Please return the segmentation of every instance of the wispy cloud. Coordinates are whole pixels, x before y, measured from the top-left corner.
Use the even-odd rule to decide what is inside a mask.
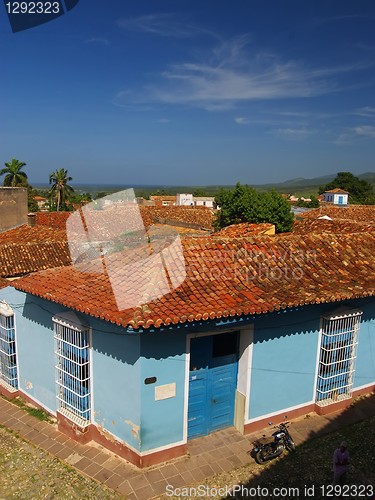
[[[170,66],[153,79],[159,83],[144,86],[143,91],[137,95],[138,101],[150,101],[168,104],[190,105],[212,111],[231,109],[241,102],[293,98],[307,98],[339,91],[345,86],[340,84],[340,76],[369,68],[369,64],[360,63],[327,67],[311,67],[299,61],[284,61],[274,54],[268,53],[255,53],[251,50],[249,38],[242,36],[228,42],[221,43],[198,61],[188,61]]]
[[[364,14],[346,14],[348,15],[343,15],[333,16],[322,18],[315,18],[314,21],[317,25],[328,23],[340,21],[351,21],[354,19],[367,19],[373,16],[369,16]]]
[[[338,145],[344,145],[351,144],[360,140],[371,139],[375,139],[375,126],[363,125],[359,126],[348,128],[341,133],[337,137],[333,142]]]
[[[88,44],[94,43],[95,44],[100,44],[108,46],[110,45],[110,43],[108,39],[103,37],[95,37],[85,40],[85,43]]]
[[[313,131],[305,129],[280,128],[278,129],[271,130],[272,133],[283,138],[291,140],[303,140],[310,136],[313,132]]]
[[[370,137],[371,138],[375,138],[375,128],[374,126],[362,125],[364,126],[359,126],[354,128],[355,133],[360,136]]]
[[[367,107],[363,107],[355,111],[353,114],[363,117],[366,117],[375,119],[375,107],[365,106]]]
[[[251,120],[245,117],[237,117],[234,119],[235,123],[236,123],[240,125],[245,125],[251,123]]]
[[[216,35],[208,30],[199,27],[177,18],[175,14],[171,13],[155,13],[132,18],[122,18],[117,20],[116,22],[119,27],[126,30],[132,31],[165,37],[180,38],[188,38],[204,34],[217,37]]]

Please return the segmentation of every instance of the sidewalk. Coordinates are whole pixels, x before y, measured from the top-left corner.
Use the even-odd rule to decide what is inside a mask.
[[[233,428],[226,429],[205,437],[192,440],[188,444],[189,455],[167,463],[145,469],[139,469],[100,446],[94,443],[82,445],[70,439],[57,430],[56,426],[40,421],[6,400],[0,397],[0,424],[14,431],[22,438],[45,450],[89,477],[103,484],[132,500],[145,500],[165,493],[167,484],[171,484],[175,487],[182,487],[202,480],[221,472],[227,472],[236,467],[255,463],[247,453],[251,448],[251,443],[255,437],[262,435],[262,431],[244,437]],[[325,416],[310,414],[310,418],[301,417],[292,422],[291,432],[297,445],[314,435],[327,433],[375,414],[375,397],[368,397],[361,400],[360,408],[355,407]]]

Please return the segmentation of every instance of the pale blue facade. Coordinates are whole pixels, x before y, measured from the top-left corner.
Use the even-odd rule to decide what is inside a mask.
[[[314,402],[317,366],[319,351],[321,316],[339,307],[339,302],[322,305],[313,305],[271,314],[202,322],[145,331],[126,329],[83,314],[75,313],[92,331],[91,365],[92,401],[92,422],[101,432],[109,434],[140,454],[147,453],[186,442],[187,432],[189,361],[189,338],[193,335],[217,333],[252,328],[249,390],[246,399],[244,424]],[[0,291],[0,300],[7,302],[13,309],[15,317],[19,386],[19,390],[53,413],[57,410],[56,395],[53,317],[65,311],[64,307],[8,287]],[[375,385],[375,305],[373,299],[360,299],[347,304],[363,311],[361,322],[353,389]]]

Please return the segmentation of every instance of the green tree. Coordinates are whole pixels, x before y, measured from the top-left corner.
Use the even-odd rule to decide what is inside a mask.
[[[27,163],[19,161],[14,158],[9,162],[5,162],[5,167],[0,171],[0,175],[6,175],[3,182],[3,186],[10,187],[26,187],[28,184],[27,175],[22,169]]]
[[[37,201],[33,198],[38,195],[38,192],[37,191],[33,189],[31,185],[28,185],[27,189],[28,199],[28,211],[31,212],[37,212],[39,211],[39,207]]]
[[[52,184],[50,191],[50,193],[54,201],[54,205],[57,211],[63,210],[67,210],[66,200],[69,195],[74,192],[74,189],[67,183],[72,180],[72,177],[68,176],[68,170],[61,168],[51,173],[49,179],[49,183]]]
[[[324,186],[319,187],[319,194],[332,189],[338,188],[349,192],[349,203],[368,204],[374,204],[375,200],[374,187],[368,182],[360,179],[349,172],[339,172],[334,180]]]
[[[192,193],[194,197],[204,197],[209,196],[206,190],[202,188],[196,188]]]
[[[275,225],[277,232],[285,232],[291,230],[293,223],[293,215],[291,212],[289,203],[284,198],[274,191],[259,193],[249,186],[237,183],[234,189],[221,189],[215,200],[220,209],[215,222],[215,227],[220,228],[233,224],[245,222],[256,223],[271,223]]]

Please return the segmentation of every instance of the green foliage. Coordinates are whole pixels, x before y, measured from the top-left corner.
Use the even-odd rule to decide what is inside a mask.
[[[333,181],[319,188],[319,195],[329,190],[337,188],[342,189],[349,192],[349,203],[366,204],[375,204],[375,195],[373,186],[368,181],[360,179],[349,172],[339,172]]]
[[[69,204],[74,204],[78,205],[88,203],[92,201],[92,198],[90,193],[84,193],[80,194],[75,192],[71,194],[70,193],[68,200]]]
[[[31,212],[37,212],[39,211],[39,207],[37,203],[34,198],[34,197],[38,195],[37,191],[33,189],[31,185],[28,185],[27,189],[28,205],[28,211]]]
[[[205,197],[210,196],[205,189],[201,188],[196,188],[192,193],[194,197]]]
[[[291,230],[293,223],[293,214],[291,213],[289,203],[274,191],[261,193],[247,185],[242,185],[238,182],[233,190],[222,189],[216,197],[215,200],[220,209],[215,222],[215,227],[220,228],[233,224],[245,222],[256,223],[271,223],[275,225],[277,232],[285,232]]]
[[[6,175],[3,182],[3,186],[8,187],[27,187],[28,183],[27,179],[27,175],[22,169],[27,163],[19,161],[14,158],[9,162],[5,162],[5,167],[0,171],[0,175]]]
[[[72,180],[72,177],[68,176],[68,171],[62,168],[55,171],[50,174],[49,183],[52,184],[50,192],[52,198],[52,202],[50,206],[50,211],[70,210],[70,208],[66,203],[68,196],[74,192],[74,189],[67,183]]]

